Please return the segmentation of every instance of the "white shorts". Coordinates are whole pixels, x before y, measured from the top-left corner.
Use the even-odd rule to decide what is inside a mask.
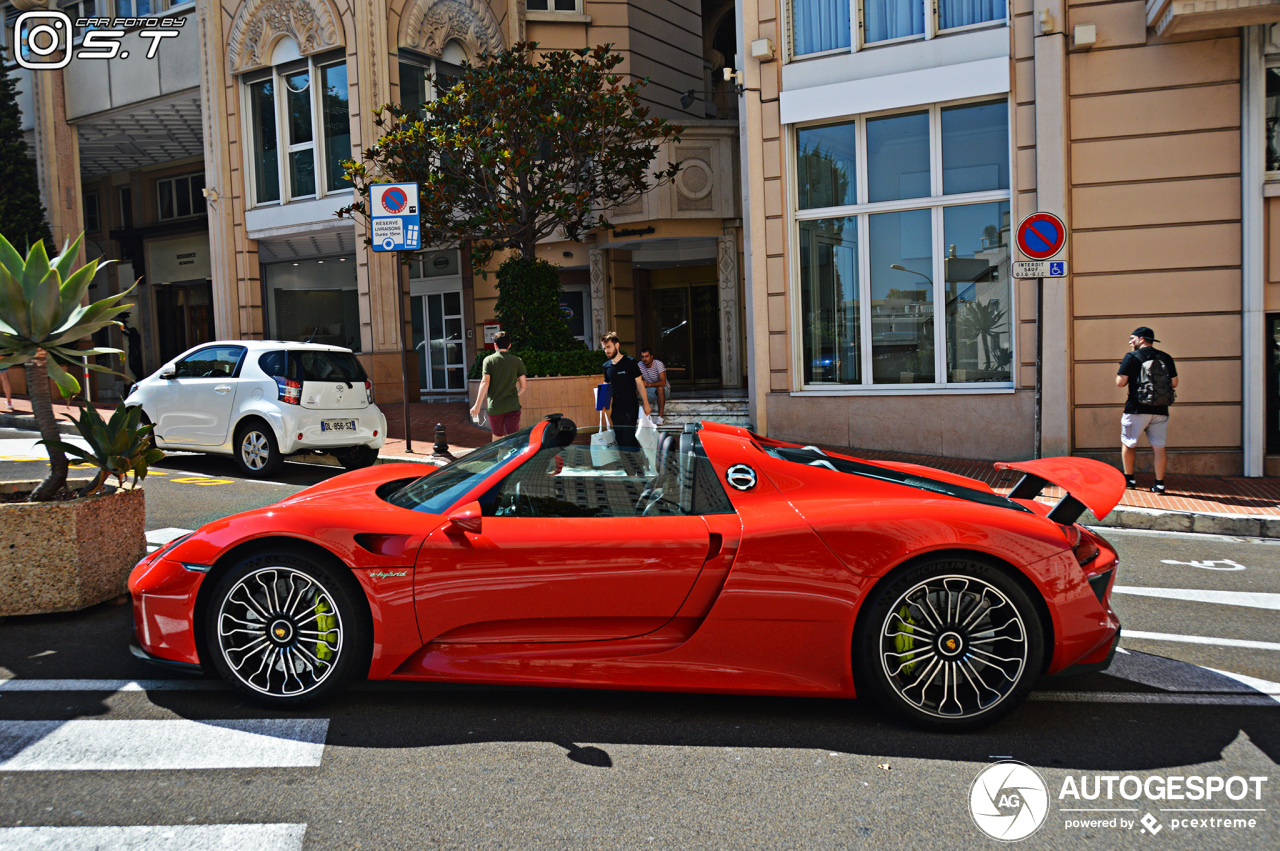
[[[1169,417],[1165,415],[1143,414],[1126,414],[1122,415],[1121,443],[1128,448],[1133,448],[1137,445],[1139,436],[1145,431],[1149,442],[1152,447],[1165,447],[1167,428]]]

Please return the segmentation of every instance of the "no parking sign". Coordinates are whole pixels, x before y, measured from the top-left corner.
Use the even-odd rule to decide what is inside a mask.
[[[1060,252],[1065,245],[1066,229],[1062,220],[1054,214],[1045,212],[1036,212],[1023,219],[1016,232],[1016,243],[1019,250],[1024,256],[1032,260],[1047,260]]]
[[[376,252],[409,251],[421,249],[421,242],[418,185],[414,183],[373,185],[370,189],[371,245]]]

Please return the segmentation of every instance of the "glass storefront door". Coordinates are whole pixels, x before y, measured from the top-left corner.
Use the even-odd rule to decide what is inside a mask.
[[[722,381],[720,354],[720,318],[718,284],[694,282],[672,284],[655,282],[652,290],[651,347],[655,357],[666,364],[669,382],[679,385],[719,385]],[[691,271],[676,269],[663,272]]]
[[[412,296],[411,302],[414,348],[418,355],[420,386],[423,393],[466,392],[467,368],[461,286]]]

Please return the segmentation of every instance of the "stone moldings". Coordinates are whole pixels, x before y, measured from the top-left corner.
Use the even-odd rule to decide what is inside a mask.
[[[483,54],[494,54],[506,49],[499,22],[485,0],[411,0],[412,4],[402,19],[398,40],[398,46],[419,51],[427,55],[440,57],[449,41],[456,40],[465,47],[469,60],[475,61]]]
[[[289,36],[297,43],[300,53],[305,56],[331,49],[346,46],[339,16],[328,0],[247,0],[239,9],[231,27],[227,56],[230,73],[237,74],[271,65],[271,53],[280,36]]]
[[[0,616],[20,615],[79,610],[125,594],[130,570],[146,555],[144,491],[140,489],[108,489],[114,491],[63,502],[27,503],[0,503],[0,528],[4,528],[6,544],[0,546]],[[2,492],[32,491],[39,482],[0,483]]]

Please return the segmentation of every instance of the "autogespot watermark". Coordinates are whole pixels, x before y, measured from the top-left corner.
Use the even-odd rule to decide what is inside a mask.
[[[1141,777],[1137,775],[1095,774],[1066,776],[1057,792],[1058,818],[1066,831],[1133,830],[1153,837],[1168,828],[1171,833],[1190,831],[1218,836],[1256,829],[1268,810],[1262,805],[1268,776],[1183,775]],[[1017,841],[1032,835],[1050,820],[1050,787],[1034,769],[1018,761],[1000,761],[981,770],[970,787],[970,811],[976,826],[990,837],[1004,841]]]
[[[130,54],[123,46],[126,35],[132,32],[149,44],[144,57],[154,60],[160,45],[166,39],[179,37],[187,18],[78,18],[74,21],[64,12],[49,10],[37,10],[23,13],[16,18],[14,25],[17,43],[14,58],[21,67],[32,69],[58,69],[66,67],[73,59],[127,59]],[[76,42],[76,31],[81,34]]]

